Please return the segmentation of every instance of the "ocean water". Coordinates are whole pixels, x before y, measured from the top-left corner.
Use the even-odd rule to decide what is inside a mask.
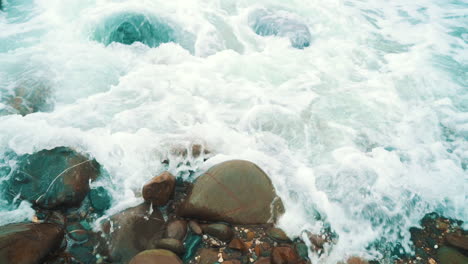
[[[61,146],[68,146],[93,157],[103,166],[105,173],[93,186],[104,186],[111,191],[113,202],[109,214],[140,202],[137,192],[146,181],[164,169],[191,181],[212,165],[228,159],[246,159],[255,162],[269,174],[287,210],[278,224],[292,236],[304,236],[303,230],[319,233],[328,230],[334,233],[336,243],[320,255],[311,252],[312,263],[334,263],[351,255],[390,258],[395,255],[411,251],[408,227],[417,225],[423,214],[435,211],[467,222],[468,144],[468,3],[460,0],[372,0],[288,0],[221,0],[162,1],[156,0],[3,0],[3,9],[0,13],[0,114],[0,187],[20,155]],[[0,198],[0,225],[30,219],[34,212],[28,203],[13,205]],[[19,92],[37,104],[38,112],[24,116],[12,112],[9,102]],[[211,152],[207,161],[200,157],[177,157],[170,153],[177,148],[188,148],[199,143]],[[160,162],[168,158],[169,166]]]

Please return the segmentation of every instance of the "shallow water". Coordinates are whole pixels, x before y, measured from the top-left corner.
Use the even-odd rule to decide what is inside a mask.
[[[291,235],[299,235],[306,229],[316,232],[329,228],[339,237],[336,245],[323,256],[312,256],[313,263],[331,263],[350,255],[372,257],[410,251],[408,227],[415,225],[424,214],[433,211],[467,221],[466,196],[468,157],[468,18],[468,5],[462,1],[419,0],[410,2],[401,0],[349,1],[203,1],[19,0],[4,0],[0,20],[0,152],[2,180],[6,178],[18,155],[61,146],[69,146],[95,157],[108,174],[93,185],[102,185],[112,190],[114,201],[109,214],[139,202],[134,193],[151,177],[166,169],[186,179],[192,179],[214,164],[229,159],[247,159],[255,162],[270,175],[277,190],[285,203],[287,212],[279,224]],[[308,48],[296,49],[290,35],[272,34],[256,35],[248,18],[264,8],[306,26],[312,35]],[[45,86],[46,110],[27,115],[8,114],[8,99],[18,93],[18,86],[30,93]],[[32,217],[33,211],[25,202],[17,208],[0,199],[0,224],[24,220]],[[212,159],[170,157],[169,166],[160,163],[177,147],[187,148],[193,144],[202,144],[212,152]]]

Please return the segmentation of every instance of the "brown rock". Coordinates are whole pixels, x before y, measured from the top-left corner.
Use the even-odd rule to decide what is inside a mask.
[[[275,190],[268,176],[256,165],[248,161],[238,160],[230,160],[217,165],[211,168],[196,180],[190,193],[178,212],[182,216],[195,218],[212,221],[223,221],[238,224],[262,224],[274,221],[280,215],[285,211],[282,202],[276,195]]]
[[[187,222],[183,220],[176,220],[172,221],[167,225],[166,232],[165,236],[168,238],[173,238],[178,240],[183,241],[187,232]]]
[[[172,238],[163,238],[165,239],[161,239],[156,242],[156,248],[160,249],[164,249],[169,250],[179,255],[181,255],[186,251],[182,242],[176,239]]]
[[[298,255],[295,251],[295,250],[289,247],[276,247],[272,249],[271,260],[272,264],[297,264],[300,260]]]
[[[223,264],[241,264],[241,261],[240,261],[236,259],[231,259],[233,260],[228,260],[223,262]]]
[[[286,234],[282,229],[273,227],[274,228],[270,228],[267,232],[268,236],[280,242],[289,242],[290,240],[288,236]]]
[[[256,264],[271,264],[271,259],[268,257],[261,257],[263,258],[259,258],[255,263]]]
[[[250,241],[254,239],[255,237],[255,233],[251,231],[249,231],[248,233],[247,231],[247,236],[246,236],[248,241]]]
[[[447,234],[446,239],[449,244],[456,247],[466,250],[468,250],[468,236],[464,235],[454,234],[456,233],[450,233],[452,234]]]
[[[168,172],[164,172],[158,176],[154,178],[146,184],[144,186],[142,191],[143,197],[146,201],[151,202],[155,206],[162,206],[166,205],[169,200],[172,196],[174,191],[176,178]]]
[[[245,253],[248,250],[246,246],[242,240],[238,238],[234,238],[229,244],[228,246],[229,248],[241,251]]]
[[[213,249],[204,248],[200,250],[200,254],[199,255],[200,257],[198,261],[198,264],[212,264],[216,262],[218,262],[219,257],[218,254],[219,254],[218,250],[214,249]]]
[[[140,252],[148,249],[152,249],[156,247],[155,242],[161,238],[164,230],[164,226],[165,222],[161,213],[156,207],[151,211],[150,205],[145,203],[135,207],[129,208],[111,217],[110,220],[103,224],[103,229],[107,236],[109,243],[109,252],[112,261],[126,263],[133,257]]]
[[[363,259],[359,257],[353,256],[355,257],[352,257],[348,258],[347,263],[348,264],[368,264],[368,261]]]
[[[0,263],[12,263],[31,264],[42,263],[47,256],[59,249],[64,236],[64,230],[59,225],[48,223],[20,223],[18,224],[11,224],[0,227]]]
[[[324,239],[322,235],[313,234],[309,234],[309,238],[312,244],[319,249],[323,248],[324,244],[327,242],[325,238]]]
[[[216,224],[211,224],[204,226],[203,227],[203,232],[217,238],[221,240],[221,241],[228,242],[233,238],[234,234],[232,230],[229,226],[225,224],[218,223]]]
[[[170,251],[162,249],[154,249],[152,250],[147,250],[142,252],[138,254],[134,257],[131,260],[129,264],[180,264],[184,263],[177,257],[177,255]]]
[[[261,245],[256,245],[254,249],[254,251],[257,257],[260,257],[262,253],[262,249]]]
[[[198,235],[201,235],[203,232],[201,227],[196,221],[190,220],[188,224],[192,232]]]

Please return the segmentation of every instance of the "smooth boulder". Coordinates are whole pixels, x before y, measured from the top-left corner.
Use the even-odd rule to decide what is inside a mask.
[[[177,256],[177,255],[170,251],[162,249],[155,249],[151,250],[147,250],[140,253],[133,257],[129,263],[130,264],[182,264],[182,262]]]
[[[166,205],[169,200],[173,195],[176,181],[174,176],[168,172],[164,172],[158,176],[154,177],[154,178],[144,185],[142,192],[144,200],[149,202],[156,206],[162,206]]]
[[[99,174],[99,164],[94,160],[80,154],[69,148],[63,147],[59,147],[51,150],[43,150],[33,154],[20,157],[18,166],[9,180],[7,192],[12,200],[18,195],[22,199],[27,200],[43,208],[50,209],[61,207],[79,206],[90,190],[89,181],[97,178]]]
[[[271,181],[265,172],[252,162],[241,160],[231,160],[219,164],[211,168],[196,180],[187,198],[180,208],[178,213],[182,216],[195,218],[212,221],[223,221],[235,224],[264,224],[270,222],[274,222],[278,216],[284,212],[284,208],[280,198],[276,194]]]
[[[59,249],[64,235],[64,230],[59,225],[48,223],[20,223],[16,224],[11,224],[0,227],[0,263],[31,264],[43,263],[47,256]]]
[[[137,254],[142,251],[156,248],[156,242],[163,236],[165,222],[159,209],[150,207],[152,206],[146,203],[127,209],[113,216],[103,224],[103,230],[106,235],[109,245],[109,255],[112,261],[126,263]]]
[[[468,257],[467,257],[455,249],[450,247],[442,247],[438,249],[437,254],[438,257],[440,261],[440,264],[464,264],[468,263]]]

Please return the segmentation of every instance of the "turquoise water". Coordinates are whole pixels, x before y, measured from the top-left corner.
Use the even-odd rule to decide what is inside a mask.
[[[108,174],[92,185],[110,189],[114,201],[108,214],[141,202],[136,194],[144,182],[159,172],[167,169],[185,179],[192,179],[214,164],[236,158],[252,160],[269,174],[288,211],[279,224],[291,235],[300,235],[303,229],[318,233],[328,228],[338,236],[337,243],[320,256],[312,255],[313,263],[331,263],[351,255],[369,257],[394,254],[394,244],[401,243],[401,250],[410,252],[408,227],[416,225],[423,214],[434,211],[467,221],[466,196],[468,157],[468,17],[468,3],[461,1],[418,0],[414,1],[278,1],[187,1],[35,0],[4,0],[0,20],[0,182],[7,178],[19,155],[60,146],[69,146],[94,157]],[[18,206],[0,200],[0,224],[30,219],[34,212],[25,201]],[[204,162],[202,158],[170,156],[173,148],[188,148],[194,144],[203,144],[213,157]],[[23,116],[11,108],[11,99],[19,94],[40,105],[39,112]],[[171,162],[167,165],[160,163],[169,157]]]

